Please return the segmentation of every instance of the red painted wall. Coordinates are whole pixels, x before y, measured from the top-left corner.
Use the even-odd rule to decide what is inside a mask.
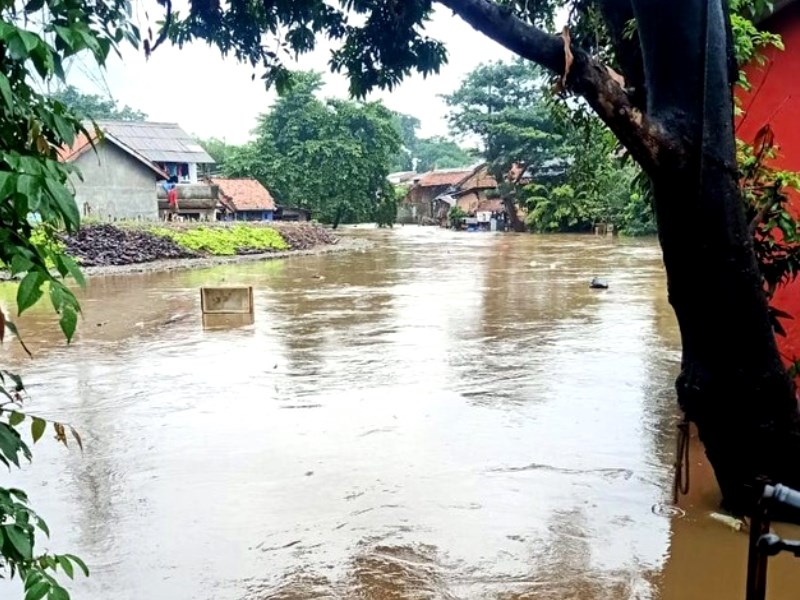
[[[745,113],[737,125],[737,136],[751,143],[759,130],[767,123],[772,127],[779,150],[776,167],[800,172],[800,1],[777,13],[763,24],[764,28],[782,35],[785,51],[770,49],[765,52],[768,61],[763,65],[754,65],[747,69],[752,89],[748,94],[739,94]],[[779,289],[773,302],[778,308],[792,315],[794,319],[781,322],[787,334],[786,338],[778,336],[778,343],[782,354],[787,362],[800,357],[800,278]],[[800,216],[800,195],[795,194],[791,200],[795,215]]]

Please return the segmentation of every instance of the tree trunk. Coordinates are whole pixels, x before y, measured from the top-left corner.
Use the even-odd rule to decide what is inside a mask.
[[[526,229],[525,223],[519,219],[516,203],[513,197],[509,196],[503,196],[503,202],[505,210],[508,215],[510,229],[515,232],[524,232]]]
[[[733,122],[733,104],[726,17],[723,0],[686,0],[680,3],[633,0],[646,67],[649,118],[661,123],[670,135],[683,140],[682,150],[647,169],[653,182],[659,234],[668,280],[669,299],[678,319],[682,343],[682,369],[677,384],[679,405],[697,426],[728,508],[736,513],[748,511],[760,490],[759,481],[769,480],[797,487],[800,482],[800,419],[794,387],[781,363],[767,311],[767,302],[744,213],[738,183]]]
[[[343,214],[343,210],[341,206],[338,206],[336,210],[332,224],[332,229],[335,230],[337,229],[341,221]]]

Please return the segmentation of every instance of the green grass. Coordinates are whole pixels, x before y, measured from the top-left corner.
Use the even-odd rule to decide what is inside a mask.
[[[150,229],[151,233],[171,238],[182,247],[194,252],[219,256],[235,255],[243,251],[252,250],[257,250],[265,252],[287,250],[289,246],[278,231],[265,227],[255,227],[243,225],[237,225],[230,227],[207,227],[203,226],[187,229],[172,229],[164,227],[157,227]]]

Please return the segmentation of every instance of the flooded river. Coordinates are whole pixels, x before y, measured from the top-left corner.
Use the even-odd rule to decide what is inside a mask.
[[[33,464],[13,480],[26,487],[54,534],[47,548],[80,554],[92,568],[92,577],[71,584],[75,600],[448,599],[618,599],[686,600],[743,598],[746,537],[707,517],[719,501],[707,467],[694,451],[691,494],[681,502],[685,517],[657,509],[670,503],[675,422],[673,383],[680,362],[677,328],[667,302],[659,251],[653,241],[616,241],[587,237],[468,234],[410,227],[361,233],[377,242],[372,250],[185,272],[93,278],[82,296],[85,315],[76,344],[64,346],[45,307],[19,321],[36,358],[29,362],[8,342],[3,353],[28,379],[32,411],[71,422],[84,434],[85,454],[46,441],[37,445]],[[200,285],[254,285],[256,306],[255,325],[203,330],[199,313]],[[772,563],[771,599],[796,598],[800,587],[800,562],[781,557]],[[589,290],[592,276],[608,278],[608,291]],[[0,584],[0,598],[22,598],[7,584]],[[6,307],[15,292],[2,289]]]

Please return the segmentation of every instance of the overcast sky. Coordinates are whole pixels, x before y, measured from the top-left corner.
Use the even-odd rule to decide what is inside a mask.
[[[114,58],[105,74],[105,83],[96,73],[78,64],[73,65],[68,74],[68,81],[85,92],[107,95],[106,85],[114,99],[146,113],[151,121],[178,122],[187,132],[203,137],[216,137],[232,143],[241,143],[248,139],[257,115],[265,111],[274,100],[274,92],[266,92],[258,71],[255,81],[251,79],[254,70],[229,58],[223,59],[217,50],[204,44],[195,43],[180,50],[175,47],[161,46],[147,62],[141,53],[126,50],[123,61]],[[454,91],[467,73],[482,62],[511,58],[511,54],[439,6],[427,29],[430,36],[445,42],[449,55],[449,61],[440,74],[424,79],[420,76],[413,76],[392,92],[376,92],[369,99],[382,99],[389,108],[416,116],[422,123],[420,133],[423,137],[447,134],[446,106],[439,96]],[[328,68],[329,46],[302,57],[295,67],[325,72],[325,96],[347,97],[347,83],[344,77],[330,74]]]

